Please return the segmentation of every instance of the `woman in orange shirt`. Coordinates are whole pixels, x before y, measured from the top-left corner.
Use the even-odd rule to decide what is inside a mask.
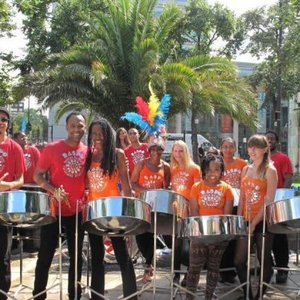
[[[201,174],[200,167],[193,162],[190,155],[189,150],[186,143],[180,140],[177,141],[175,141],[172,147],[170,168],[171,172],[171,183],[170,185],[172,190],[183,196],[187,199],[189,199],[190,193],[191,188],[195,182],[201,181]],[[181,265],[182,249],[183,245],[182,244],[183,240],[176,238],[174,267],[174,270],[180,270]],[[174,281],[179,281],[180,275],[178,272],[174,277]],[[182,285],[185,286],[186,280],[186,275],[183,281],[182,280]]]
[[[201,166],[202,176],[203,180],[194,184],[191,190],[190,197],[190,216],[216,215],[231,214],[233,205],[233,195],[231,186],[221,180],[224,169],[224,164],[222,156],[209,154],[204,157]],[[218,281],[219,273],[219,267],[223,253],[228,243],[224,242],[206,245],[201,242],[201,238],[197,239],[192,239],[190,243],[189,271],[187,277],[187,289],[194,293],[196,291],[199,280],[201,270],[206,262],[207,268],[207,273],[205,299],[212,299],[214,291]],[[187,293],[187,299],[194,299],[193,295]]]
[[[235,157],[234,155],[236,151],[236,143],[231,137],[227,137],[222,140],[220,148],[221,154],[223,157],[225,165],[224,174],[222,180],[231,185],[231,187],[235,189],[234,192],[234,203],[233,214],[236,214],[239,197],[239,192],[241,180],[241,174],[243,169],[247,164],[245,160]],[[223,256],[220,268],[223,269],[234,268],[234,263],[233,261],[235,253],[235,245],[236,241],[232,239],[229,244],[223,255]],[[221,277],[221,282],[225,282],[234,283],[236,274],[235,270],[228,270],[220,273]]]
[[[164,149],[164,144],[162,138],[156,138],[148,146],[150,157],[135,165],[131,178],[132,186],[137,195],[142,191],[153,189],[168,189],[170,182],[170,168],[168,164],[161,159],[162,153]],[[153,274],[152,262],[154,254],[153,239],[153,233],[148,232],[136,236],[137,245],[142,254],[146,260],[146,264],[143,279],[143,283],[150,281]]]
[[[107,120],[101,118],[92,122],[88,131],[88,153],[86,163],[88,191],[88,201],[92,201],[102,197],[116,196],[120,196],[120,192],[118,188],[118,181],[120,180],[122,184],[122,189],[125,196],[131,196],[132,192],[127,169],[124,152],[122,150],[115,147],[115,138],[113,130],[111,126]],[[92,295],[92,300],[101,299],[103,298],[92,292],[94,291],[104,295],[104,246],[102,236],[89,233],[89,237],[91,250],[91,257],[92,277],[91,281]],[[123,285],[123,295],[126,297],[136,292],[136,278],[132,262],[130,258],[124,237],[112,237],[111,240],[115,255],[121,270]],[[137,299],[136,295],[130,299]]]
[[[270,160],[270,153],[267,138],[263,135],[256,135],[250,137],[248,141],[248,153],[252,162],[249,166],[245,166],[242,172],[241,190],[238,208],[238,215],[242,215],[249,223],[248,230],[252,236],[251,242],[256,244],[259,262],[261,262],[262,246],[263,216],[263,211],[264,201],[273,201],[275,195],[277,184],[277,172]],[[247,239],[238,239],[236,247],[236,253],[234,261],[240,282],[244,284],[247,280],[247,268],[246,264],[247,258],[247,247],[248,243]],[[265,241],[264,266],[263,282],[269,283],[273,273],[272,268],[271,252],[272,246],[273,235],[266,230]],[[243,286],[244,294],[244,298],[248,297],[246,285]],[[253,299],[252,289],[250,284],[249,295],[249,299]],[[260,291],[259,291],[254,299],[259,299]],[[267,286],[263,286],[263,294]]]

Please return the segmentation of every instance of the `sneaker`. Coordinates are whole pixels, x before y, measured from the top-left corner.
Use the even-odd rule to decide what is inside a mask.
[[[285,284],[287,282],[288,274],[287,272],[279,271],[278,271],[276,275],[276,283],[279,284]]]
[[[182,287],[186,287],[187,279],[187,274],[185,274],[183,280],[181,281],[181,285]]]

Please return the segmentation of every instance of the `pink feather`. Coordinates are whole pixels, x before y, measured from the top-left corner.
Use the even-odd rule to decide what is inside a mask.
[[[149,108],[148,103],[143,100],[142,97],[138,96],[136,98],[136,103],[135,107],[136,107],[138,111],[138,115],[139,114],[142,116],[143,120],[147,120],[149,113]]]

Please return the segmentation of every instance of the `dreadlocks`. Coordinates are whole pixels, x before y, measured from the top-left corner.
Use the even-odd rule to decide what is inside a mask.
[[[116,170],[116,153],[115,136],[114,131],[110,123],[104,118],[100,118],[93,121],[90,125],[88,131],[88,152],[86,162],[86,170],[88,171],[90,167],[92,159],[94,149],[92,145],[92,138],[91,134],[93,126],[98,125],[101,127],[104,139],[103,142],[103,156],[101,160],[100,165],[103,170],[103,174],[109,174],[110,178]]]

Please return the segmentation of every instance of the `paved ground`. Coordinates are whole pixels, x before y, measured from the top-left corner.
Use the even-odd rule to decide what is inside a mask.
[[[23,284],[29,287],[22,290],[16,295],[14,295],[20,282],[20,263],[19,256],[15,254],[12,261],[12,278],[13,282],[10,294],[13,299],[23,300],[31,298],[31,289],[34,279],[34,271],[36,260],[36,255],[30,255],[25,253],[23,263]],[[157,289],[154,296],[152,288],[143,292],[138,298],[142,300],[153,299],[170,299],[170,280],[165,272],[170,260],[170,255],[166,255],[162,256],[162,252],[158,252],[158,259],[159,271],[157,275]],[[295,271],[290,272],[290,277],[287,284],[279,286],[274,284],[275,276],[272,278],[272,287],[282,290],[289,295],[289,297],[282,295],[275,291],[269,290],[264,299],[293,299],[297,299],[298,294],[300,287],[296,287],[296,283],[300,283],[300,269],[296,271],[296,253],[290,255],[290,267],[295,269]],[[106,264],[106,292],[105,296],[111,299],[116,299],[121,298],[122,292],[122,283],[118,265],[114,264]],[[56,255],[51,268],[48,287],[57,285],[48,292],[48,300],[59,300],[59,272],[58,255]],[[225,294],[239,285],[237,279],[235,284],[223,284],[219,283],[216,292],[216,296],[221,299],[229,300],[236,299],[243,294],[239,288],[229,295]],[[67,282],[67,258],[63,257],[63,299],[68,299],[66,292]],[[143,272],[140,258],[135,265],[139,291],[143,288],[141,280]],[[82,281],[85,285],[90,280],[87,274],[87,266],[85,262]],[[201,289],[205,288],[205,272],[201,276],[199,288]],[[174,299],[185,299],[185,294],[182,292],[178,292]],[[81,300],[90,299],[86,290]],[[198,299],[203,299],[200,293]],[[251,279],[255,282],[255,277]],[[294,290],[289,287],[295,288]]]

